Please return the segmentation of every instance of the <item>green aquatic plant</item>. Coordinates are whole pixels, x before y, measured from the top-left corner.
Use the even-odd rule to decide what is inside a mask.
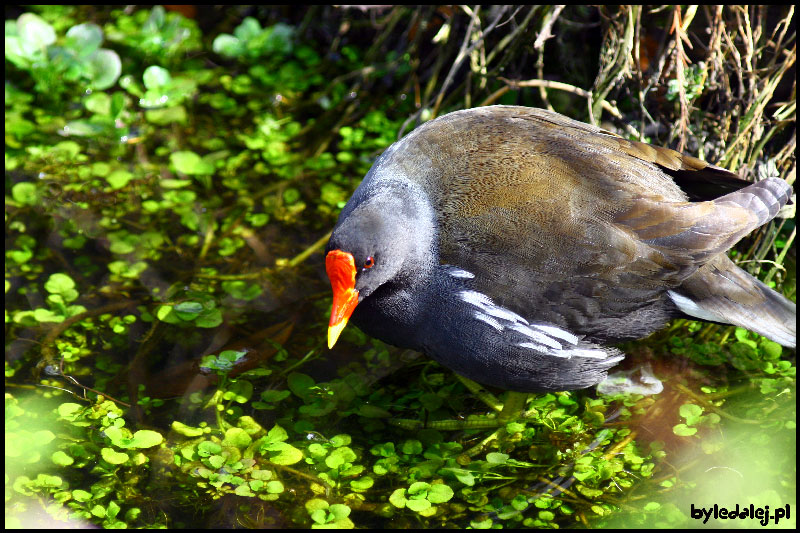
[[[329,290],[320,254],[339,211],[382,150],[421,121],[454,109],[492,102],[555,107],[580,119],[588,101],[576,88],[591,89],[601,47],[624,52],[629,26],[641,35],[643,46],[600,70],[593,99],[612,129],[634,124],[633,139],[683,137],[709,160],[743,164],[760,176],[790,174],[792,157],[784,147],[794,107],[780,100],[780,80],[792,73],[791,16],[783,7],[727,6],[681,23],[698,43],[735,26],[737,31],[708,45],[714,60],[685,68],[682,85],[673,74],[676,36],[668,32],[679,5],[637,18],[635,6],[395,7],[363,13],[330,6],[311,6],[285,11],[269,6],[212,8],[190,19],[163,7],[36,6],[6,23],[6,527],[38,527],[45,517],[85,527],[152,527],[473,528],[627,526],[689,527],[689,501],[728,486],[727,500],[778,508],[793,496],[796,369],[791,353],[745,331],[677,321],[664,333],[625,348],[631,362],[649,363],[666,388],[657,396],[582,391],[537,395],[526,406],[526,419],[506,421],[496,439],[481,429],[444,430],[437,423],[497,416],[476,393],[435,362],[372,340],[355,328],[345,329],[335,353],[323,347]],[[790,296],[794,295],[794,222],[790,216],[743,244],[735,258]],[[729,96],[731,61],[738,56],[745,80],[761,90]],[[664,36],[663,50],[644,47],[653,35]],[[665,66],[661,73],[642,70],[646,55],[652,64]],[[779,22],[775,32],[758,30],[766,19]]]

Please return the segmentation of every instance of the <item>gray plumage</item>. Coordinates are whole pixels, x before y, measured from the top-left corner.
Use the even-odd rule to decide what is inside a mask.
[[[662,327],[671,318],[684,315],[742,326],[790,347],[796,345],[795,305],[739,269],[724,253],[745,235],[772,219],[792,194],[786,182],[775,177],[751,185],[728,171],[674,151],[624,139],[612,133],[544,110],[510,106],[494,106],[455,112],[426,123],[390,147],[375,164],[342,213],[328,247],[353,253],[357,261],[374,256],[375,268],[357,273],[356,284],[360,297],[352,320],[368,333],[394,344],[423,350],[447,366],[480,382],[520,391],[577,389],[599,382],[622,355],[602,344],[643,337]]]

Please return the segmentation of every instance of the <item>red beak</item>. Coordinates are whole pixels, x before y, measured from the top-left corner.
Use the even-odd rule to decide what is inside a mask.
[[[331,250],[326,257],[326,269],[333,291],[333,302],[328,331],[328,347],[332,348],[348,321],[358,303],[358,291],[354,289],[356,272],[354,257],[351,254],[340,250]]]

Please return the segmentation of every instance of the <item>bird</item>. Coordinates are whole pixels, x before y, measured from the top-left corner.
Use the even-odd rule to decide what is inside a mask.
[[[479,383],[521,393],[579,390],[602,382],[625,355],[614,344],[647,336],[677,317],[741,326],[789,348],[796,345],[796,305],[737,266],[725,253],[743,237],[772,219],[790,199],[792,189],[783,179],[772,177],[753,183],[725,169],[676,151],[631,140],[551,111],[527,107],[498,105],[455,111],[422,124],[382,153],[343,208],[325,249],[325,264],[334,294],[327,340],[331,349],[349,320],[369,335],[396,346],[420,351],[457,373]]]

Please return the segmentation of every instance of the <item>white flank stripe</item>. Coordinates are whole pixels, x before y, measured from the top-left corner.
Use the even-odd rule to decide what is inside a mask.
[[[538,352],[544,352],[550,355],[554,355],[558,357],[567,357],[567,354],[565,352],[562,356],[561,352],[553,354],[551,350],[547,350],[544,346],[530,342],[523,343],[517,343],[516,346],[517,346],[534,350]]]
[[[538,333],[531,329],[531,328],[521,324],[514,324],[508,327],[513,330],[517,331],[537,342],[557,350],[562,350],[562,344],[542,333]]]
[[[490,298],[483,294],[475,291],[462,291],[458,294],[463,300],[479,308],[484,312],[495,317],[513,322],[517,322],[527,324],[527,321],[519,315],[507,309],[495,305]]]
[[[490,298],[483,294],[476,291],[471,291],[465,290],[458,293],[459,297],[466,302],[481,308],[483,309],[492,305],[493,304]]]
[[[578,344],[579,337],[557,327],[553,326],[540,325],[532,324],[532,328],[533,327],[540,330],[553,337],[560,338],[574,345]]]
[[[599,359],[607,359],[607,354],[602,350],[576,349],[564,351],[571,356],[580,357]]]
[[[469,279],[474,279],[475,275],[465,270],[460,269],[456,268],[449,269],[449,274],[454,277],[458,278]]]
[[[477,291],[464,290],[459,292],[458,296],[465,302],[475,306],[474,317],[501,332],[507,329],[518,333],[528,338],[532,342],[520,342],[515,345],[559,358],[566,358],[579,357],[597,359],[608,359],[608,354],[601,349],[577,348],[580,337],[573,334],[556,326],[532,324],[519,315],[505,308],[495,305],[489,297]],[[458,278],[461,272],[468,274],[468,272],[456,269],[451,273]],[[561,341],[568,343],[575,347],[566,348]],[[680,303],[675,302],[680,308]],[[675,295],[679,298],[688,299]]]
[[[504,328],[502,324],[493,318],[485,314],[480,312],[476,312],[474,317],[488,324],[498,330],[502,332]]]

